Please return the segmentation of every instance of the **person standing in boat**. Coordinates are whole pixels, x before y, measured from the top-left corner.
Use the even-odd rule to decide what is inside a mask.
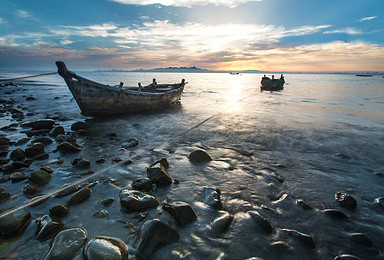
[[[285,80],[283,74],[281,74],[280,79],[281,81],[285,83]]]

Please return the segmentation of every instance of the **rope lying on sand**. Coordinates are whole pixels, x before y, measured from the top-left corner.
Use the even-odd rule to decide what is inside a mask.
[[[107,171],[131,161],[131,164],[137,158],[141,157],[146,153],[152,151],[160,146],[168,143],[172,140],[176,138],[180,137],[188,133],[193,130],[198,128],[205,123],[216,117],[225,113],[226,112],[218,112],[210,116],[192,126],[188,129],[180,133],[175,136],[172,136],[157,144],[149,148],[145,148],[141,149],[135,154],[130,157],[115,164],[100,170],[91,175],[73,182],[59,189],[47,194],[43,195],[39,198],[35,200],[23,205],[8,211],[0,215],[0,219],[1,218],[25,208],[44,200],[49,198],[64,190],[81,183],[87,180],[95,177]],[[226,111],[234,105],[239,102],[241,102],[251,97],[257,95],[255,94],[251,95],[248,95],[242,98],[235,100],[225,107],[222,111]]]
[[[30,78],[43,76],[52,75],[56,74],[58,72],[52,72],[50,73],[46,73],[35,75],[21,77],[8,79],[0,79],[0,82],[15,81],[13,80],[25,79]]]

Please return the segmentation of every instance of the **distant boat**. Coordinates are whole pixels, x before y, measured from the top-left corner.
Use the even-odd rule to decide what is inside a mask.
[[[280,75],[282,76],[278,79],[275,79],[273,75],[272,78],[272,79],[264,75],[261,81],[261,90],[274,91],[283,90],[285,81],[283,74]]]
[[[90,116],[118,114],[132,113],[146,111],[158,111],[172,106],[180,101],[186,83],[183,78],[181,83],[169,84],[158,84],[154,78],[152,83],[144,87],[139,83],[137,87],[124,87],[121,81],[119,85],[113,86],[101,84],[79,76],[73,72],[68,70],[64,62],[57,61],[58,72],[64,79],[82,112],[83,115]]]
[[[230,75],[239,75],[241,73],[237,72],[229,72]]]
[[[355,76],[362,77],[371,77],[374,75],[366,74],[358,74]]]

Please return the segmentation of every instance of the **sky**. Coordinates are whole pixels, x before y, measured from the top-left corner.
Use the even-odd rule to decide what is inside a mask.
[[[328,72],[375,71],[384,72],[384,0],[126,0],[0,0],[0,70],[16,70],[20,69],[43,70],[55,70],[55,60],[63,60],[71,70],[122,69],[128,70],[167,67],[196,67],[213,70],[249,70],[299,72]]]

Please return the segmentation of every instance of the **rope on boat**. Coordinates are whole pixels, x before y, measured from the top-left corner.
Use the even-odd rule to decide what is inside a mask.
[[[192,126],[188,129],[174,136],[170,137],[148,149],[143,148],[140,153],[134,155],[128,158],[110,166],[100,170],[84,178],[78,180],[66,185],[61,188],[50,193],[46,194],[35,200],[1,214],[0,217],[1,218],[10,214],[12,214],[20,210],[45,200],[71,187],[81,183],[88,180],[116,167],[124,164],[128,162],[133,163],[134,160],[141,157],[146,153],[154,150],[162,145],[169,143],[173,139],[180,137],[193,130],[198,128],[205,123],[218,116],[226,112],[219,112],[212,115]],[[223,111],[227,111],[231,107],[237,103],[245,100],[256,95],[257,94],[248,95],[231,103],[224,108]]]
[[[0,82],[14,81],[15,80],[24,79],[36,77],[51,75],[57,74],[57,72],[52,72],[50,73],[46,73],[34,75],[21,77],[16,78],[4,79],[0,79]]]

